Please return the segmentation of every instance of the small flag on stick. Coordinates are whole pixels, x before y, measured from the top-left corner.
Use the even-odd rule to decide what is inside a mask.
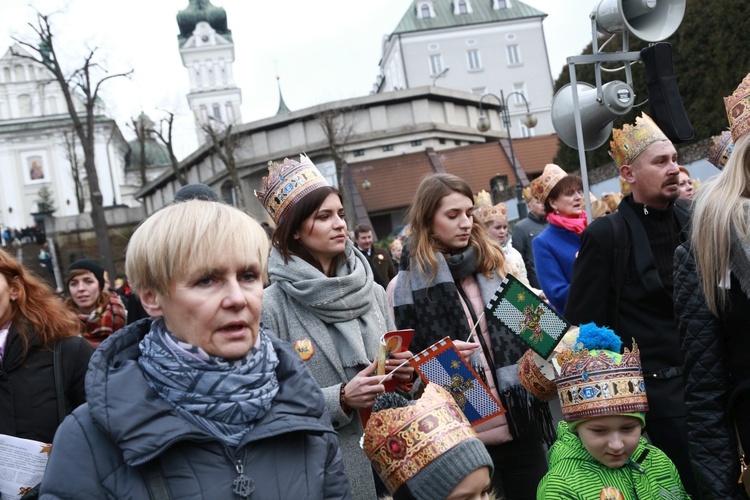
[[[475,426],[495,416],[506,412],[501,405],[467,362],[463,358],[449,337],[445,337],[412,358],[410,362],[424,381],[439,385],[451,393],[471,425]]]
[[[548,359],[571,325],[559,314],[535,295],[532,291],[512,275],[508,274],[488,304],[485,311],[489,321],[498,321],[517,335],[527,345],[544,359]]]

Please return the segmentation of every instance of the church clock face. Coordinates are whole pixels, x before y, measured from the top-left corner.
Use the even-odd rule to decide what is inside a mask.
[[[207,35],[203,35],[202,37],[202,41],[204,42],[208,42],[209,38]]]

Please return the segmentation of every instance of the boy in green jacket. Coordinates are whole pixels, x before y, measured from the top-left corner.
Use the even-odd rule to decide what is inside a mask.
[[[689,499],[673,463],[661,450],[649,444],[641,435],[648,407],[637,345],[620,353],[622,342],[611,330],[591,324],[581,325],[575,349],[558,354],[556,361],[556,383],[564,420],[558,424],[558,439],[549,451],[550,469],[538,486],[537,499],[596,500]]]

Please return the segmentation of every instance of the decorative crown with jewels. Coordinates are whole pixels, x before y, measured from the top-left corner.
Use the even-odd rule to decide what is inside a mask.
[[[707,156],[708,161],[721,170],[725,166],[734,148],[734,144],[730,130],[724,130],[719,136],[715,136],[712,138],[713,142],[710,149],[708,157]]]
[[[557,355],[557,361],[560,367],[559,374],[555,379],[564,420],[570,422],[602,416],[649,411],[640,359],[638,345],[633,341],[632,351],[625,347],[623,354],[603,349],[590,350],[583,348],[565,351]]]
[[[316,189],[330,185],[317,168],[307,156],[302,154],[299,162],[285,158],[282,163],[270,162],[268,167],[269,175],[262,179],[262,191],[255,191],[255,195],[260,201],[275,223],[278,224],[293,205],[307,194]]]
[[[485,224],[492,221],[499,220],[508,220],[507,209],[506,204],[501,202],[493,206],[483,205],[474,210],[473,215],[480,223]]]
[[[742,81],[732,95],[724,98],[724,101],[733,140],[735,143],[744,135],[750,131],[750,72]]]
[[[449,393],[437,384],[432,383],[427,385],[422,397],[408,406],[381,410],[373,413],[367,423],[363,441],[363,448],[373,467],[383,480],[389,491],[394,492],[428,465],[451,449],[467,440],[478,437],[476,433]]]
[[[542,203],[544,203],[551,191],[559,181],[567,175],[567,174],[562,168],[555,164],[546,164],[542,174],[531,182],[530,187],[531,195]]]
[[[623,165],[629,165],[644,151],[650,146],[656,142],[669,140],[667,137],[651,118],[643,112],[640,117],[636,117],[635,125],[625,124],[622,129],[613,129],[613,139],[610,143],[610,149],[609,154],[619,167]]]

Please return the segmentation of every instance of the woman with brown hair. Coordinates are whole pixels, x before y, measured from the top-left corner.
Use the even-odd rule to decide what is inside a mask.
[[[299,162],[289,159],[271,165],[268,176],[263,179],[263,192],[256,194],[276,224],[268,266],[271,285],[265,291],[262,314],[263,323],[278,333],[280,338],[292,344],[322,389],[333,426],[336,432],[354,499],[377,498],[371,466],[360,445],[363,428],[363,414],[369,414],[376,395],[386,390],[379,377],[374,377],[381,335],[395,328],[389,312],[383,288],[375,284],[370,264],[348,236],[341,196],[325,179],[304,154]],[[410,383],[413,373],[412,367],[404,367],[393,377],[405,384]],[[401,359],[387,361],[386,372],[390,372],[412,353],[408,351],[393,356]]]
[[[503,250],[490,239],[482,223],[474,217],[473,194],[469,185],[458,177],[448,174],[436,174],[421,180],[408,214],[408,220],[412,233],[406,241],[404,263],[397,276],[389,285],[388,291],[397,327],[401,329],[414,328],[415,332],[411,345],[413,351],[420,351],[449,335],[460,353],[473,365],[507,412],[477,426],[478,437],[485,445],[494,465],[493,488],[507,499],[535,499],[537,485],[547,471],[542,433],[550,443],[554,432],[548,405],[530,394],[519,382],[517,362],[527,349],[516,335],[503,326],[487,320],[482,311],[498,289],[507,272]],[[466,342],[470,332],[476,328],[475,342]]]
[[[82,324],[84,338],[95,348],[110,335],[126,325],[127,312],[118,295],[105,290],[105,270],[98,262],[85,258],[72,263],[68,268],[67,283],[70,296],[66,301],[67,306],[77,315]]]
[[[93,349],[79,336],[80,323],[75,317],[44,283],[29,273],[13,258],[0,249],[0,409],[0,433],[25,439],[51,443],[56,430],[64,415],[59,414],[55,375],[54,350],[59,349],[64,397],[64,414],[68,413],[85,402],[84,378]]]

